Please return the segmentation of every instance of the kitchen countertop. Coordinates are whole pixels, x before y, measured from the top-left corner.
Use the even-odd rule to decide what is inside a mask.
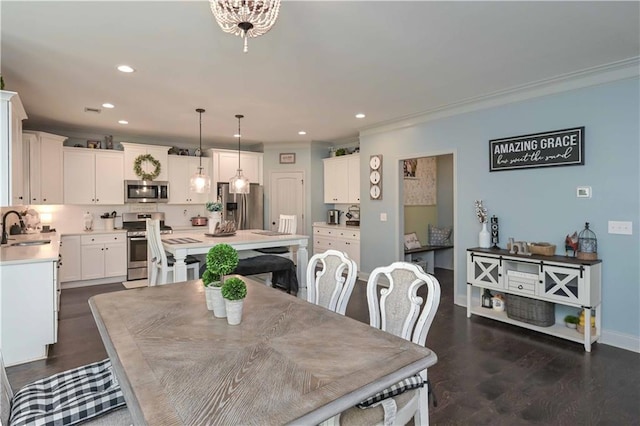
[[[9,235],[9,244],[0,246],[0,265],[4,266],[16,264],[35,263],[57,261],[60,247],[59,241],[60,235],[54,232],[49,233],[37,233],[31,234]],[[48,244],[29,246],[11,246],[12,243],[24,241],[29,241],[46,240],[48,239],[52,241]]]
[[[325,223],[327,222],[314,222],[312,226],[317,226],[341,229],[358,229],[359,231],[360,226],[355,226],[342,224],[334,225]]]

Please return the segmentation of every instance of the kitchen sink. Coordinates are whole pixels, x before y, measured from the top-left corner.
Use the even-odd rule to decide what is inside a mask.
[[[31,240],[29,241],[24,241],[13,243],[12,242],[11,246],[30,246],[39,245],[50,244],[52,240]]]

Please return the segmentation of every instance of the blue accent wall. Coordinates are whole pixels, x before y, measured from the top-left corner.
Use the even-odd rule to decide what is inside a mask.
[[[505,249],[508,236],[527,241],[545,241],[558,245],[557,254],[564,254],[564,239],[567,234],[582,230],[585,222],[589,222],[598,239],[598,257],[602,259],[603,330],[637,339],[640,334],[640,202],[640,95],[640,81],[635,78],[570,91],[458,115],[386,132],[362,134],[361,141],[361,270],[366,272],[400,259],[401,247],[399,196],[401,180],[400,159],[454,152],[456,216],[454,220],[457,264],[456,296],[464,297],[466,284],[465,249],[477,246],[480,227],[474,212],[474,199],[482,199],[489,214],[499,216],[501,245]],[[489,172],[489,140],[505,137],[585,126],[585,165]],[[383,200],[371,201],[368,194],[368,159],[371,154],[383,154]],[[606,233],[608,220],[632,221],[633,235],[614,235]],[[591,186],[593,195],[590,199],[576,198],[576,186]],[[380,213],[388,214],[388,222],[380,221]]]

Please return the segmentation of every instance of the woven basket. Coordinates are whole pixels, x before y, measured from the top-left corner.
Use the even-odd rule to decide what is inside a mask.
[[[548,302],[510,294],[506,294],[506,311],[509,318],[520,321],[543,327],[548,327],[555,324],[555,304]]]
[[[529,249],[530,253],[540,255],[547,256],[551,256],[555,255],[556,245],[541,242],[539,243],[529,243]]]

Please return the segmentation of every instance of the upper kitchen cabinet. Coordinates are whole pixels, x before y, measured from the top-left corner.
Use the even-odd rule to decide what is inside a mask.
[[[43,132],[24,131],[23,136],[24,164],[26,172],[27,182],[25,182],[25,191],[28,195],[29,204],[63,204],[63,143],[68,138]]]
[[[124,153],[116,151],[95,150],[80,148],[72,148],[64,147],[64,203],[86,205],[92,204],[113,205],[124,204]]]
[[[17,93],[6,91],[0,91],[0,206],[23,205],[28,203],[24,193],[23,162],[22,121],[28,117]]]
[[[210,150],[213,164],[212,188],[216,188],[218,182],[227,183],[237,173],[238,165],[238,151],[228,150],[218,150],[214,149]],[[240,154],[240,167],[250,183],[257,183],[263,186],[263,153],[243,151]]]
[[[187,156],[168,155],[168,171],[170,188],[169,195],[169,204],[204,204],[211,199],[210,193],[199,193],[191,192],[190,187],[190,178],[197,170],[200,164],[200,158]],[[203,172],[210,176],[210,158],[203,157],[202,162]]]
[[[324,159],[324,202],[332,204],[360,203],[360,158],[359,154],[354,154],[345,156],[333,157]]]
[[[168,166],[168,150],[172,147],[164,146],[159,146],[121,142],[124,149],[124,180],[142,180],[134,171],[134,163],[140,155],[150,155],[160,163],[160,173],[155,181],[169,181]],[[155,170],[154,166],[148,162],[143,162],[141,166],[144,172],[150,173]]]

